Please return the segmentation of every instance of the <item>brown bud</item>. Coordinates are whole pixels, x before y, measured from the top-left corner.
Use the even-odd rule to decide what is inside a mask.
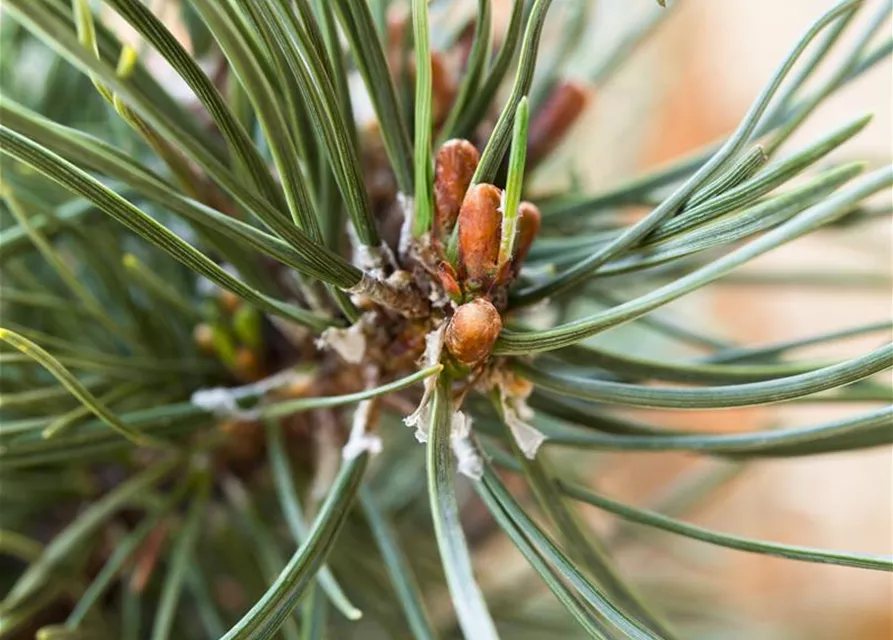
[[[458,218],[459,230],[459,248],[460,274],[472,289],[489,288],[496,274],[501,230],[502,214],[499,210],[501,203],[501,190],[490,184],[478,184],[469,189],[463,201]]]
[[[459,302],[463,298],[461,288],[458,283],[455,270],[450,263],[443,261],[438,266],[438,276],[446,294],[454,301]]]
[[[533,167],[557,146],[585,108],[588,98],[587,91],[580,85],[573,82],[563,82],[556,87],[531,121],[528,136],[527,163]]]
[[[479,162],[479,153],[472,143],[461,139],[454,139],[448,141],[441,146],[435,157],[434,196],[434,215],[437,234],[440,239],[446,239],[456,222],[463,199]]]
[[[445,346],[454,359],[465,366],[473,366],[485,359],[490,353],[502,328],[502,321],[498,311],[491,302],[482,298],[460,305],[450,320],[445,335]]]
[[[515,248],[515,254],[512,261],[512,269],[515,275],[518,273],[540,228],[541,222],[541,215],[537,206],[532,203],[526,201],[522,201],[519,206],[518,212],[517,229],[517,234]]]

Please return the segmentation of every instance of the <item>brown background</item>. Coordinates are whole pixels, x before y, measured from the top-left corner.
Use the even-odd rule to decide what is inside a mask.
[[[823,0],[685,0],[654,39],[643,48],[619,77],[602,90],[579,131],[592,132],[596,139],[566,150],[571,164],[607,186],[634,166],[647,168],[711,141],[732,129],[792,44],[832,2]],[[893,541],[891,514],[893,457],[889,447],[868,452],[756,464],[722,496],[690,517],[700,524],[745,535],[791,543],[890,554]],[[799,563],[682,543],[684,549],[702,556],[693,569],[654,551],[629,558],[629,567],[686,578],[705,587],[739,613],[740,638],[893,638],[893,582],[888,574]],[[678,315],[712,323],[715,330],[746,345],[766,343],[891,317],[891,295],[889,287],[824,289],[803,286],[765,287],[718,287],[672,309]],[[876,115],[867,129],[837,153],[836,158],[867,158],[877,165],[891,160],[891,65],[889,60],[827,102],[781,152],[796,148],[857,115],[870,111]],[[836,269],[891,274],[891,227],[888,218],[860,231],[816,234],[754,263],[753,269],[781,268],[805,271]],[[608,462],[608,470],[597,473],[601,486],[615,496],[642,497],[694,461],[682,456],[628,456]],[[674,427],[727,430],[763,427],[782,416],[787,424],[814,424],[855,409],[818,404],[815,408],[672,414]],[[851,341],[823,354],[846,356],[875,347],[882,338],[876,334],[867,339]],[[599,4],[616,13],[639,3],[605,1]],[[861,18],[875,11],[879,3],[868,1]],[[636,140],[638,152],[629,154],[628,142]],[[656,541],[665,545],[672,540],[664,535]],[[890,34],[889,23],[879,35]]]

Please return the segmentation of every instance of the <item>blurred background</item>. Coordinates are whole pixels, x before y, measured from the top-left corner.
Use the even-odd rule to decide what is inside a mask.
[[[814,19],[837,2],[822,0],[680,0],[666,20],[620,72],[594,91],[592,106],[558,162],[579,175],[589,193],[620,183],[624,177],[660,164],[717,139],[733,129],[778,64]],[[639,545],[622,561],[628,568],[641,570],[644,581],[681,581],[717,599],[726,621],[718,625],[727,631],[714,637],[887,639],[893,637],[893,579],[887,574],[793,562],[715,548],[654,533],[653,544]],[[752,282],[719,283],[666,309],[678,318],[689,318],[718,336],[749,345],[767,344],[892,317],[891,278],[893,231],[888,218],[852,231],[814,234],[758,260],[742,271]],[[884,447],[866,452],[753,463],[716,495],[684,517],[703,525],[748,536],[796,544],[890,554],[893,543],[893,450]],[[870,112],[875,116],[867,129],[824,162],[866,158],[873,166],[890,162],[892,142],[893,68],[889,59],[827,101],[783,148],[783,155],[857,115]],[[693,457],[661,454],[624,455],[604,458],[594,472],[596,484],[609,494],[641,503],[677,477],[702,463]],[[673,413],[668,423],[679,429],[728,431],[815,423],[852,412],[854,408],[823,404],[795,408]],[[603,0],[595,5],[595,29],[589,37],[609,42],[634,13],[650,3]],[[846,282],[831,287],[805,283],[765,285],[760,276],[770,266],[807,278],[834,271]],[[844,357],[875,347],[884,337],[877,334],[809,354]],[[643,346],[619,330],[602,335],[607,344],[626,339],[634,350]],[[862,20],[881,4],[867,0]],[[666,411],[648,418],[667,421]],[[880,35],[890,35],[889,22]]]
[[[722,137],[734,128],[758,92],[800,35],[836,0],[668,0],[670,16],[619,71],[593,90],[589,108],[559,155],[539,176],[542,188],[575,175],[587,193],[595,193]],[[621,567],[679,616],[715,603],[714,620],[699,637],[717,638],[886,640],[893,637],[893,578],[888,574],[789,561],[722,549],[666,534],[618,527],[617,520],[592,510],[586,513],[618,550]],[[847,230],[813,234],[748,265],[734,281],[723,281],[660,311],[741,345],[763,345],[893,317],[891,290],[893,232],[888,218]],[[893,450],[883,448],[857,453],[749,463],[745,468],[722,472],[733,479],[680,518],[721,531],[786,543],[885,554],[893,553]],[[825,102],[783,149],[782,156],[854,117],[870,111],[875,117],[864,132],[821,163],[865,158],[874,166],[890,161],[893,150],[893,67],[888,59]],[[624,453],[616,455],[591,454],[583,461],[596,486],[610,496],[647,506],[675,481],[714,464],[689,455]],[[717,412],[660,412],[646,417],[680,429],[726,432],[812,424],[852,412],[853,408],[826,403],[773,409],[765,408]],[[590,53],[609,48],[644,12],[655,11],[655,0],[584,0],[594,3]],[[478,554],[487,561],[481,581],[489,585],[517,583],[526,567],[508,541],[500,540]],[[664,345],[625,327],[599,336],[605,343],[643,355]],[[817,358],[842,358],[871,349],[885,336],[874,335],[809,352]],[[799,282],[766,284],[766,272],[782,267]],[[584,76],[592,65],[586,58],[574,60],[570,70]],[[867,0],[861,20],[873,13],[882,0]],[[553,11],[560,11],[581,0],[554,0]],[[175,2],[153,2],[158,12],[175,11]],[[834,272],[839,281],[828,287],[825,274]],[[496,7],[509,8],[512,0],[495,0]],[[642,544],[624,544],[635,535]],[[497,19],[495,28],[499,34],[505,25]],[[555,29],[546,38],[561,38]]]
[[[577,179],[586,193],[595,193],[720,138],[735,127],[761,88],[800,36],[836,0],[669,0],[666,19],[622,67],[593,89],[589,108],[555,159],[536,176],[535,188]],[[716,610],[700,637],[783,639],[888,639],[893,637],[893,578],[882,573],[788,561],[722,549],[660,533],[649,533],[643,544],[622,543],[642,530],[617,529],[617,520],[592,511],[588,514],[618,550],[622,567],[676,615],[704,615],[704,603],[715,603]],[[893,263],[893,233],[888,218],[852,230],[813,234],[748,265],[734,283],[723,281],[667,307],[661,312],[740,345],[763,345],[892,317],[891,270]],[[753,463],[726,473],[734,478],[682,517],[698,524],[741,535],[794,544],[888,554],[893,550],[893,455],[889,448],[856,453]],[[888,59],[826,101],[780,152],[785,155],[853,117],[869,112],[875,115],[866,130],[818,165],[863,158],[875,166],[890,161],[893,144],[893,67]],[[605,494],[647,505],[675,482],[713,464],[689,455],[624,453],[611,456],[591,454],[583,462]],[[780,410],[771,407],[718,412],[660,412],[646,417],[679,429],[724,432],[812,424],[851,412],[853,408],[824,403]],[[586,54],[570,61],[569,75],[589,79],[601,53],[609,51],[642,17],[657,10],[655,0],[587,0],[593,5]],[[526,569],[514,548],[503,539],[478,553],[485,561],[484,585],[513,585]],[[653,348],[667,349],[650,335],[622,327],[599,337],[609,345],[645,355]],[[844,358],[872,348],[884,337],[875,334],[809,352],[817,358]],[[562,38],[559,19],[548,20],[541,60],[548,61],[549,44]],[[495,33],[503,32],[511,0],[494,0]],[[782,267],[799,280],[796,284],[766,283],[765,272]],[[449,21],[455,6],[448,2],[432,4],[432,18]],[[568,10],[577,0],[554,0],[551,13]],[[860,20],[875,12],[883,0],[867,0]],[[841,282],[829,287],[815,283],[831,271]],[[160,2],[155,9],[170,10],[173,24],[177,4]],[[834,53],[823,68],[834,66]]]

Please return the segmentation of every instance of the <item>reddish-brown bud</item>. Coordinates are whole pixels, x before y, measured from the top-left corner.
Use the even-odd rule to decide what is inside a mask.
[[[450,263],[443,261],[438,266],[438,273],[440,281],[446,293],[452,300],[457,302],[461,300],[463,296],[460,285],[458,284],[456,272]]]
[[[490,354],[502,328],[502,322],[499,312],[490,301],[480,298],[459,306],[450,320],[445,335],[445,346],[454,359],[461,364],[469,367],[474,366],[483,360]]]
[[[458,220],[459,228],[459,248],[460,274],[472,289],[488,288],[496,274],[502,219],[502,214],[499,210],[501,203],[501,190],[490,184],[480,184],[470,187],[461,206]]]
[[[537,206],[530,202],[522,201],[518,208],[517,233],[515,251],[512,262],[512,271],[517,275],[539,231],[541,224],[541,215]]]
[[[530,122],[528,137],[527,162],[531,166],[535,165],[553,150],[562,140],[584,109],[588,100],[588,95],[584,88],[575,82],[564,82],[557,86]]]
[[[443,144],[435,155],[434,198],[434,211],[435,227],[439,238],[446,239],[455,224],[466,192],[479,162],[479,153],[472,143],[461,139],[452,139]]]

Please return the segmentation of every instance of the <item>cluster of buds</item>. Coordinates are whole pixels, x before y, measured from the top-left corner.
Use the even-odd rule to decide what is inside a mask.
[[[532,202],[520,202],[512,225],[514,237],[507,240],[503,235],[512,235],[512,231],[504,231],[505,193],[493,183],[472,183],[480,157],[475,142],[486,140],[487,126],[477,127],[473,140],[453,139],[442,145],[435,155],[434,192],[434,217],[431,241],[438,260],[437,269],[441,287],[456,306],[444,336],[444,344],[454,363],[465,369],[474,369],[487,359],[502,328],[502,318],[508,287],[517,276],[540,227],[540,212]],[[538,166],[565,138],[589,102],[589,93],[580,83],[566,79],[554,85],[531,119],[526,144],[527,169]],[[449,51],[431,53],[432,113],[435,133],[444,125],[458,93],[458,85],[472,47],[476,24],[468,24]],[[393,8],[388,15],[388,65],[396,81],[413,83],[418,62],[406,44],[411,32],[410,13]]]
[[[262,317],[255,308],[243,302],[233,293],[221,290],[206,307],[204,315],[209,319],[196,325],[193,332],[193,339],[201,351],[218,359],[240,382],[253,382],[265,376],[263,345]]]
[[[458,307],[450,321],[444,343],[452,356],[461,366],[474,367],[489,355],[502,327],[499,309],[507,287],[517,275],[540,226],[540,214],[536,205],[522,201],[519,206],[511,255],[501,255],[504,215],[504,193],[500,188],[488,183],[471,184],[480,155],[474,145],[465,140],[449,140],[438,150],[435,160],[433,241],[441,257],[438,272],[443,289]]]

